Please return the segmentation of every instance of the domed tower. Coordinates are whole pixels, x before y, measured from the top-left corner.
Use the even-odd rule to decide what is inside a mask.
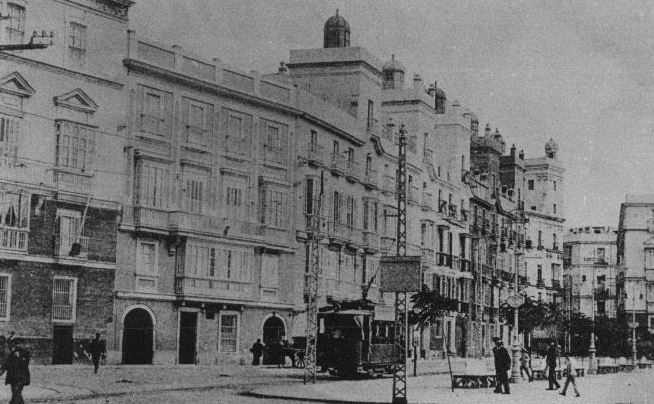
[[[384,64],[382,69],[382,73],[384,77],[383,85],[383,89],[402,89],[404,84],[405,67],[401,61],[396,60],[394,55],[392,55],[391,59]]]
[[[338,14],[338,8],[336,14],[327,20],[324,26],[324,48],[346,47],[350,47],[350,27],[347,21],[343,17]]]
[[[549,158],[556,159],[557,157],[558,150],[558,146],[556,142],[551,138],[546,144],[545,147],[545,152],[547,157]]]

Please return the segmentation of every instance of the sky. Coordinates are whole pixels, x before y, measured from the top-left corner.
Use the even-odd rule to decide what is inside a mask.
[[[365,47],[384,62],[393,54],[406,65],[408,79],[418,72],[426,83],[437,81],[451,102],[455,99],[478,115],[481,127],[488,123],[502,133],[507,143],[525,151],[527,158],[544,156],[544,144],[552,137],[559,145],[559,157],[566,169],[564,180],[566,226],[593,225],[617,226],[620,204],[628,193],[654,194],[654,135],[654,2],[649,0],[623,0],[619,2],[580,0],[542,0],[501,2],[493,0],[137,0],[130,10],[130,27],[139,35],[168,44],[176,44],[208,60],[214,57],[247,71],[275,72],[280,61],[288,61],[290,49],[322,48],[324,22],[338,10],[351,26],[351,46]]]

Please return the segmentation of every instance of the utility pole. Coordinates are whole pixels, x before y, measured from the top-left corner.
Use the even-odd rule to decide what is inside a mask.
[[[408,328],[407,301],[407,292],[395,292],[395,340],[393,356],[394,361],[393,384],[392,404],[407,404],[406,367]],[[396,225],[397,251],[397,256],[402,257],[406,256],[406,144],[407,140],[405,126],[401,124],[399,132],[398,163],[398,170],[396,186],[397,194],[397,221]],[[404,333],[404,339],[400,338]]]
[[[590,338],[589,355],[589,365],[588,374],[597,374],[597,362],[595,356],[596,351],[595,344],[595,280],[595,264],[593,261],[593,267],[592,272],[593,276],[592,280],[591,301],[591,321],[592,321]]]
[[[637,361],[636,328],[640,325],[636,321],[635,296],[636,295],[635,290],[635,283],[633,283],[634,289],[632,299],[632,320],[631,324],[629,324],[632,329],[632,357],[633,365],[635,366],[637,365]]]
[[[305,385],[309,381],[315,384],[316,380],[316,360],[318,321],[319,284],[320,270],[320,246],[322,217],[321,216],[323,191],[324,187],[324,172],[321,171],[320,186],[319,196],[316,201],[313,211],[307,215],[309,222],[307,238],[310,245],[310,265],[307,281],[307,289],[308,293],[307,304],[306,346],[305,353],[306,362],[304,376],[304,381]],[[313,194],[309,196],[313,199]]]

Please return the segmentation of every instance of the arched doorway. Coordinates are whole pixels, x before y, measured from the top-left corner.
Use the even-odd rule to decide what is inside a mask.
[[[285,325],[283,321],[279,317],[273,316],[265,320],[263,327],[263,337],[264,343],[268,349],[265,351],[270,352],[270,348],[271,348],[276,344],[282,341],[285,337]],[[276,364],[270,354],[265,353],[263,360],[263,364]]]
[[[153,322],[152,317],[149,312],[142,308],[134,308],[128,312],[124,319],[123,324],[122,355],[122,364],[152,364],[153,352]]]

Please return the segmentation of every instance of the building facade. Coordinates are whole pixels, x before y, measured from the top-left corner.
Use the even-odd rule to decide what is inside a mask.
[[[639,353],[644,349],[652,350],[652,340],[651,333],[654,328],[654,206],[654,195],[636,195],[630,194],[625,196],[625,202],[621,203],[617,239],[617,255],[618,275],[616,285],[616,293],[618,298],[617,317],[627,322],[631,322],[634,318],[638,325],[638,349]]]
[[[53,42],[47,49],[0,52],[0,204],[2,211],[0,238],[0,334],[14,332],[27,342],[35,363],[71,364],[75,358],[84,358],[78,348],[100,332],[105,339],[110,334],[108,325],[113,322],[113,290],[116,267],[116,229],[119,220],[123,173],[115,164],[115,157],[122,155],[123,141],[122,121],[123,90],[126,78],[121,63],[126,37],[128,9],[133,2],[120,0],[72,1],[44,1],[14,0],[0,2],[0,12],[9,18],[0,21],[0,44],[27,44],[32,31],[53,31]]]
[[[617,308],[616,282],[618,273],[617,268],[617,229],[609,227],[586,226],[588,227],[570,228],[563,238],[564,258],[564,284],[566,288],[564,296],[569,313],[579,313],[589,318],[596,317],[603,317],[616,318]]]

